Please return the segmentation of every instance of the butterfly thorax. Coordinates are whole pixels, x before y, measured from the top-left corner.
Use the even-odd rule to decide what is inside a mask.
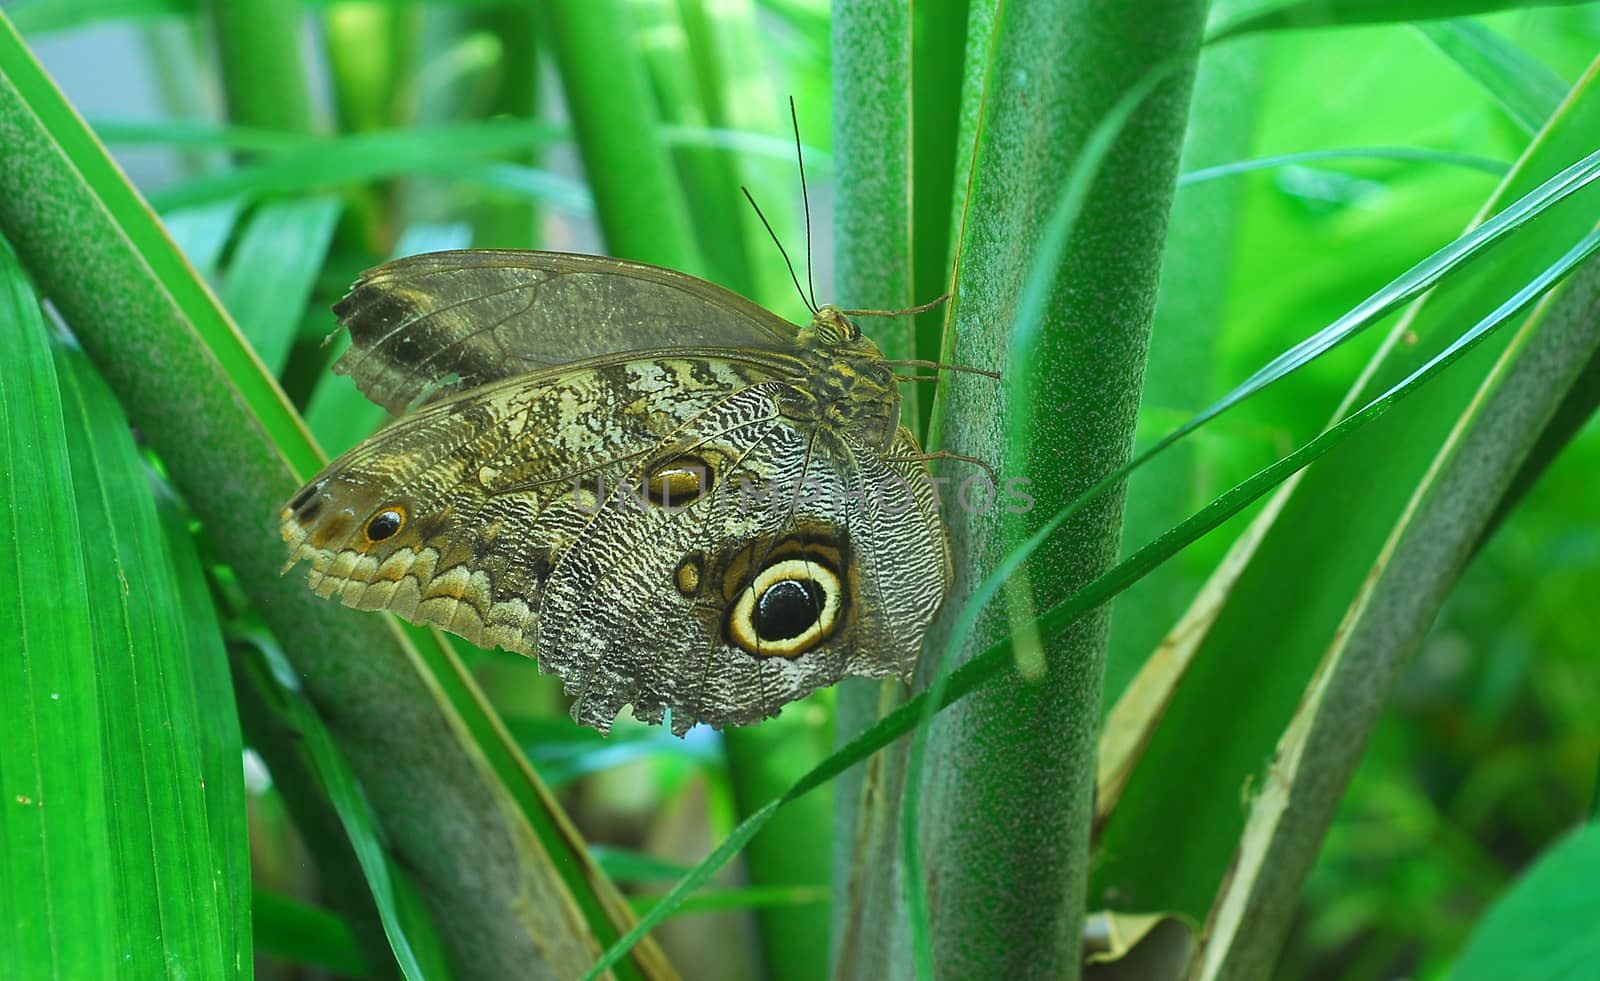
[[[893,442],[898,428],[899,396],[894,374],[878,347],[835,307],[823,306],[797,336],[798,353],[809,369],[802,380],[796,383],[797,398],[783,408],[786,415],[817,430],[853,434],[861,443],[887,451]]]

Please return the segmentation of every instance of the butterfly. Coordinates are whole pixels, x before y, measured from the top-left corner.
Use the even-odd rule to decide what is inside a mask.
[[[680,736],[698,721],[717,726],[757,723],[797,698],[849,676],[907,678],[954,577],[949,543],[923,451],[900,415],[897,364],[887,360],[845,312],[825,305],[798,327],[729,290],[672,270],[612,258],[548,252],[467,250],[411,256],[367,270],[334,309],[352,344],[333,367],[399,418],[334,461],[294,495],[280,514],[289,567],[309,560],[311,588],[354,608],[392,611],[414,623],[435,625],[480,646],[521,652],[560,677],[577,721],[606,731],[625,705],[643,722],[669,721]]]

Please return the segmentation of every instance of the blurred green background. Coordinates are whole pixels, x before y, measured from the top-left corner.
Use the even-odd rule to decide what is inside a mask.
[[[262,74],[253,106],[224,106],[224,73],[248,69],[248,51],[219,48],[203,12],[184,2],[14,2],[2,7],[166,221],[170,231],[227,302],[243,277],[283,276],[280,305],[230,311],[269,361],[330,455],[347,448],[382,420],[341,378],[326,386],[332,304],[359,270],[390,255],[464,245],[605,251],[617,233],[596,220],[540,19],[511,4],[308,3],[289,34],[257,42],[297,44],[305,75],[288,88]],[[1485,908],[1531,860],[1592,807],[1600,749],[1600,603],[1600,425],[1591,420],[1483,545],[1404,677],[1323,849],[1278,973],[1286,978],[1442,977]],[[1327,150],[1350,154],[1265,167],[1180,188],[1238,195],[1237,219],[1214,230],[1232,270],[1217,290],[1215,347],[1198,352],[1153,338],[1152,363],[1191,374],[1186,403],[1143,407],[1140,437],[1155,439],[1466,227],[1529,134],[1422,29],[1387,26],[1251,38],[1249,65],[1236,79],[1253,158]],[[819,297],[832,296],[830,157],[832,100],[828,4],[811,0],[768,0],[751,6],[738,34],[707,38],[716,21],[664,15],[663,4],[636,0],[624,6],[653,71],[648,82],[683,172],[703,274],[794,317],[801,305],[736,190],[749,183],[793,254],[803,240],[785,97],[794,96],[807,153]],[[568,723],[556,687],[523,659],[458,647],[616,879],[641,896],[655,895],[727,833],[739,813],[721,736],[700,728],[684,741],[623,723],[608,744]],[[1318,432],[1381,338],[1373,331],[1199,433],[1192,509]],[[692,910],[673,918],[658,936],[685,977],[742,978],[759,973],[752,908],[826,919],[825,856],[816,856],[817,885],[769,892],[740,890],[736,867]],[[1559,93],[1578,78],[1600,47],[1600,10],[1593,4],[1494,15],[1474,22],[1516,45]],[[318,888],[269,777],[250,769],[252,852],[257,888],[314,902]],[[773,773],[801,772],[832,745],[832,691],[769,723]],[[1146,612],[1174,607],[1133,593],[1114,612],[1115,646],[1147,650],[1171,624]],[[1198,589],[1230,540],[1216,533],[1183,554],[1161,588],[1180,598]],[[742,102],[728,103],[674,57],[690,42],[723,50]],[[1113,657],[1108,705],[1138,662]],[[267,958],[261,976],[296,976],[299,967]],[[1431,151],[1426,160],[1372,155],[1373,148]],[[368,136],[328,150],[328,135]]]

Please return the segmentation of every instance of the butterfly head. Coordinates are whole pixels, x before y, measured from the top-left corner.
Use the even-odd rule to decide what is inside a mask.
[[[841,309],[828,303],[817,309],[812,318],[809,328],[818,343],[827,346],[834,346],[850,344],[861,340],[862,336],[860,329]]]

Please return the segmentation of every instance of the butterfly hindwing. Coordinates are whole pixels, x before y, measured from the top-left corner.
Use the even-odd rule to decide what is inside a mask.
[[[673,431],[714,404],[762,377],[734,363],[713,364],[673,357],[555,369],[536,381],[523,378],[419,409],[341,457],[298,493],[284,512],[282,531],[293,561],[311,559],[311,585],[320,593],[361,609],[390,609],[413,621],[435,624],[477,642],[534,654],[538,600],[555,559],[593,515],[583,490],[587,483],[615,485]],[[687,377],[698,379],[691,392],[682,390]]]
[[[871,452],[860,467],[832,434],[804,432],[782,417],[767,385],[738,393],[694,420],[658,452],[666,462],[690,460],[707,471],[704,492],[678,510],[661,506],[659,499],[614,492],[559,561],[541,608],[541,657],[566,679],[578,720],[605,730],[623,705],[633,703],[635,717],[657,723],[669,709],[674,731],[681,733],[695,723],[748,724],[776,714],[783,705],[846,676],[908,676],[949,574],[948,548],[924,468],[887,463]],[[882,521],[891,514],[906,534],[884,540]],[[917,452],[909,432],[902,429],[900,449]],[[649,484],[649,470],[634,473],[633,482]]]

